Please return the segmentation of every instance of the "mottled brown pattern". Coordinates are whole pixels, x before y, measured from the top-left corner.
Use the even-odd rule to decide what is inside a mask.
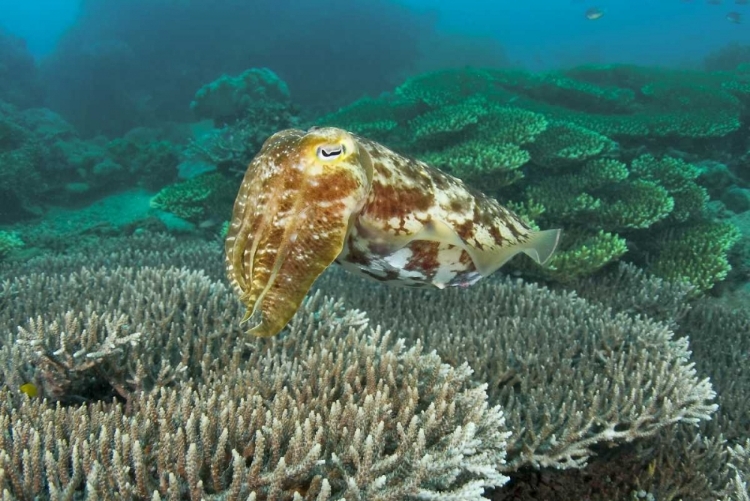
[[[393,218],[397,218],[401,220],[417,211],[425,211],[431,207],[434,202],[434,198],[429,190],[424,187],[418,188],[406,188],[393,184],[381,184],[374,181],[367,205],[361,215],[380,220],[387,221]]]
[[[461,254],[459,259],[459,263],[463,264],[469,272],[470,271],[475,271],[476,269],[470,255],[464,250]]]
[[[473,219],[468,219],[463,223],[454,225],[454,229],[459,237],[464,241],[469,241],[473,236],[475,223]]]
[[[408,246],[412,252],[412,256],[404,267],[405,270],[412,271],[424,271],[426,278],[431,278],[439,267],[440,263],[438,260],[438,250],[440,246],[440,242],[420,241],[415,241]]]
[[[228,275],[248,309],[247,320],[254,316],[256,323],[249,331],[258,336],[273,336],[283,328],[297,309],[313,282],[341,251],[352,212],[360,208],[369,189],[368,171],[362,165],[356,145],[348,134],[324,129],[306,134],[301,131],[284,131],[271,137],[251,164],[244,178],[235,206],[226,245]],[[319,161],[316,148],[340,140],[347,145],[348,152],[341,160]]]

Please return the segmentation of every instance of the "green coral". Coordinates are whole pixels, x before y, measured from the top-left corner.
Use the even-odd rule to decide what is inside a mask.
[[[237,186],[225,177],[217,173],[209,173],[178,183],[165,187],[154,196],[151,201],[151,207],[174,214],[183,219],[196,223],[215,217],[227,214],[231,211],[232,202],[236,194]]]
[[[454,120],[468,117],[469,124],[454,132],[453,138],[446,131],[435,144],[450,144],[446,147],[430,149],[418,155],[421,159],[434,166],[447,171],[471,184],[480,185],[487,191],[493,191],[516,182],[522,178],[523,174],[519,169],[531,159],[529,152],[520,146],[532,141],[547,128],[547,121],[543,116],[517,108],[491,105],[477,100],[470,100],[459,105],[454,105],[441,109],[440,116],[444,113],[451,115],[455,109],[460,109],[461,113],[452,115]],[[416,132],[413,145],[418,151],[424,143]],[[414,120],[430,117],[429,124],[434,124],[435,120],[431,118],[439,112],[431,112]],[[445,120],[439,120],[438,124],[446,124]],[[434,130],[439,125],[432,125]]]
[[[483,140],[516,145],[523,145],[533,141],[548,128],[548,121],[544,115],[516,107],[492,105],[488,104],[488,112],[480,121],[477,132],[477,137]]]
[[[287,104],[290,100],[289,90],[285,82],[278,77],[273,71],[267,68],[251,68],[236,76],[223,75],[216,80],[200,88],[196,93],[195,98],[191,103],[191,108],[198,117],[211,119],[224,122],[232,122],[240,118],[259,103],[282,103]]]
[[[636,94],[632,89],[624,88],[613,85],[599,85],[573,78],[563,72],[555,71],[541,74],[527,73],[523,79],[518,79],[516,74],[511,74],[515,79],[506,79],[507,73],[495,73],[499,82],[529,97],[543,102],[554,103],[565,103],[565,107],[589,113],[620,114],[632,112],[635,106]]]
[[[411,101],[390,96],[376,99],[368,97],[362,98],[351,104],[317,119],[314,125],[323,126],[333,126],[342,128],[371,139],[388,143],[392,146],[396,146],[398,134],[406,127],[409,121],[419,115],[418,111]]]
[[[641,229],[646,229],[668,217],[672,213],[674,206],[674,201],[667,190],[653,182],[642,180],[635,180],[619,184],[610,188],[607,193],[601,195],[601,205],[595,216],[593,222],[608,230]]]
[[[736,225],[728,222],[704,222],[670,230],[665,230],[653,240],[658,244],[646,269],[658,277],[677,282],[686,282],[694,286],[698,292],[710,290],[716,283],[725,280],[731,268],[727,255],[730,249],[739,241],[741,234]]]
[[[13,232],[4,231],[0,230],[0,259],[7,257],[10,253],[23,247],[25,244],[17,234]]]
[[[473,99],[457,104],[445,106],[418,116],[409,122],[415,147],[420,148],[443,144],[447,142],[454,142],[463,137],[474,128],[481,118],[488,113],[486,103],[479,99]]]
[[[460,70],[445,70],[430,72],[411,77],[394,90],[396,95],[411,102],[423,104],[431,108],[436,108],[456,103],[476,94],[491,95],[498,88],[493,84],[494,78],[490,70],[471,68]]]
[[[546,278],[565,283],[589,276],[608,264],[621,258],[628,250],[626,240],[616,234],[600,231],[592,234],[580,231],[563,231],[563,238],[558,250],[543,268],[535,269],[527,269],[532,273],[540,274]]]
[[[529,153],[513,143],[493,143],[472,139],[436,152],[430,152],[419,157],[424,161],[472,184],[490,184],[493,190],[513,183],[522,177],[518,169],[530,159]]]
[[[671,220],[677,222],[683,222],[694,216],[698,216],[702,214],[709,199],[707,190],[695,182],[701,171],[695,166],[675,157],[665,156],[658,159],[652,155],[646,154],[635,159],[631,164],[631,170],[633,175],[641,179],[657,182],[666,189],[674,201],[674,207],[670,215]]]
[[[553,121],[548,126],[545,131],[538,135],[533,143],[528,146],[534,164],[546,167],[555,168],[570,166],[616,149],[616,144],[610,139],[591,130],[567,122]]]
[[[602,201],[599,193],[602,188],[614,183],[618,183],[628,178],[628,170],[624,163],[614,159],[600,158],[589,160],[575,173],[551,176],[547,176],[530,185],[526,190],[525,195],[526,199],[539,201],[544,206],[553,223],[565,221],[569,222],[575,220],[588,224],[598,224],[596,214],[602,207]]]
[[[598,209],[601,203],[598,199],[585,191],[583,181],[579,175],[567,175],[544,178],[526,188],[525,193],[526,200],[535,200],[545,207],[545,213],[554,221],[571,220],[579,214],[584,212],[589,213]]]

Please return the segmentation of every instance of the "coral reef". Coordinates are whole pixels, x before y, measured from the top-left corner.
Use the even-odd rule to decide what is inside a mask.
[[[243,349],[240,308],[228,287],[194,271],[159,268],[127,268],[91,270],[85,268],[71,275],[27,275],[3,284],[3,326],[10,326],[26,315],[31,318],[20,331],[20,342],[3,346],[5,388],[19,388],[21,379],[36,383],[44,400],[4,391],[0,419],[14,431],[2,440],[0,485],[15,497],[70,496],[77,492],[107,497],[117,493],[137,499],[169,498],[174,499],[336,499],[481,499],[484,487],[500,486],[508,479],[495,468],[503,462],[507,433],[501,409],[487,405],[485,388],[471,383],[469,366],[448,367],[435,355],[369,325],[365,315],[317,295],[308,300],[290,327],[290,338]],[[97,302],[77,303],[83,289],[96,290]],[[60,291],[54,304],[42,300],[44,288]],[[54,406],[51,401],[69,402],[67,407]],[[118,312],[109,305],[114,299],[121,306]],[[120,284],[132,284],[127,293]]]
[[[515,492],[531,470],[571,482],[585,474],[554,473],[560,469],[602,468],[602,461],[626,457],[633,466],[590,499],[618,499],[639,492],[676,500],[675,493],[702,493],[722,499],[740,499],[748,473],[744,442],[725,443],[713,425],[701,425],[716,411],[713,389],[705,378],[710,353],[694,366],[687,343],[690,287],[666,283],[628,266],[608,278],[572,283],[583,297],[506,279],[487,280],[467,290],[436,293],[382,287],[333,269],[319,279],[316,290],[281,338],[244,344],[239,303],[221,281],[221,245],[143,233],[126,239],[112,239],[67,256],[39,256],[17,266],[1,267],[0,322],[8,336],[0,349],[0,378],[5,385],[0,415],[11,433],[3,438],[3,485],[9,494],[40,497],[126,493],[134,499],[282,499],[477,499]],[[741,336],[745,327],[730,321],[710,327],[718,336],[732,328]],[[713,343],[698,323],[689,333],[692,343]],[[679,468],[672,466],[677,453],[696,458]],[[31,381],[41,397],[28,397],[20,388]],[[633,445],[600,455],[600,448],[625,443]],[[738,386],[731,397],[741,404],[745,390]],[[743,364],[730,364],[744,379]]]

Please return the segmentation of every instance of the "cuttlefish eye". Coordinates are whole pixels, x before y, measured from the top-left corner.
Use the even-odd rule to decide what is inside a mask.
[[[346,147],[342,144],[336,144],[334,145],[322,145],[317,148],[317,157],[321,160],[325,161],[329,161],[334,160],[346,154]]]

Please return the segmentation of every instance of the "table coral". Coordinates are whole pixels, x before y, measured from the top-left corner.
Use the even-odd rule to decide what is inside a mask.
[[[674,207],[669,218],[678,222],[683,222],[694,216],[699,216],[704,210],[709,199],[707,190],[695,182],[700,174],[700,169],[694,165],[688,163],[681,159],[667,156],[657,158],[647,153],[635,159],[631,164],[631,170],[634,176],[646,180],[658,182],[660,186],[664,187],[674,201]]]
[[[578,163],[616,149],[616,144],[612,140],[596,132],[574,124],[560,121],[554,121],[549,124],[545,131],[538,135],[529,147],[533,162],[544,167],[556,168]]]

